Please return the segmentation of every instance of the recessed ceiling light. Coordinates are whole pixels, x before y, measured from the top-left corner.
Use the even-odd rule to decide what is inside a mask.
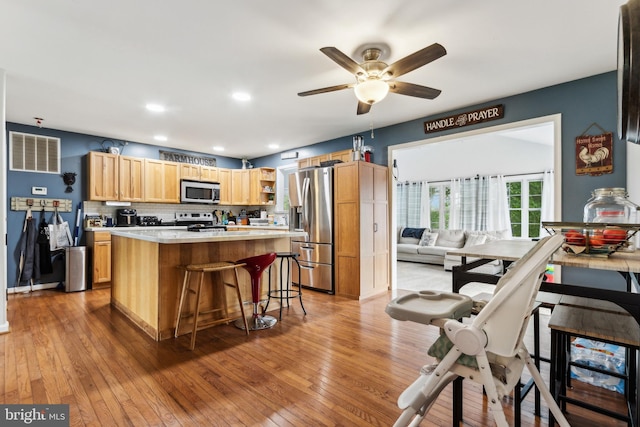
[[[165,107],[163,105],[151,103],[146,104],[146,108],[148,111],[160,113],[165,111]]]
[[[270,149],[278,149],[279,147],[279,145],[277,144],[269,144],[268,147]]]
[[[245,102],[251,100],[251,96],[249,93],[243,92],[234,92],[232,95],[233,98],[238,101],[241,101]]]
[[[213,150],[217,152],[221,152],[224,151],[224,147],[220,146],[215,146],[214,145]]]
[[[164,142],[168,140],[167,136],[161,135],[155,135],[153,140],[160,141]]]

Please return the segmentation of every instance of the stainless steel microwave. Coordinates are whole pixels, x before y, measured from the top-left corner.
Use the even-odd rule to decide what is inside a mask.
[[[190,180],[181,180],[181,203],[220,204],[220,184],[213,182],[206,182]]]

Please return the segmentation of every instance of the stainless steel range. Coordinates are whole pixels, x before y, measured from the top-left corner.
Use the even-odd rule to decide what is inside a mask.
[[[200,225],[205,226],[214,225],[214,217],[212,213],[186,213],[183,212],[175,214],[175,221],[176,225],[188,225]]]

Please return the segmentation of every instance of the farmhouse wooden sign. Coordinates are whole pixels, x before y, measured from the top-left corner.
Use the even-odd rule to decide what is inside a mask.
[[[496,120],[504,117],[504,105],[497,105],[459,114],[424,122],[424,129],[425,133],[429,133],[467,126],[493,120]]]
[[[613,169],[612,158],[612,132],[596,135],[581,135],[576,138],[576,175],[590,175],[595,176],[607,173],[612,173]]]
[[[197,165],[215,167],[217,164],[217,159],[213,157],[201,156],[196,156],[190,155],[183,153],[159,150],[159,156],[160,160],[164,160]]]

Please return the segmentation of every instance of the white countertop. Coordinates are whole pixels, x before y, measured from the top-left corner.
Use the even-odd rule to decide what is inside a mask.
[[[228,225],[228,227],[232,227],[244,230],[254,230],[258,228],[260,229],[271,230],[275,230],[284,231],[289,230],[289,226],[287,225],[278,225],[270,224],[272,225],[266,224],[268,225]]]
[[[184,229],[176,230],[167,230],[168,227],[121,227],[119,228],[111,228],[111,235],[143,240],[163,244],[195,243],[206,242],[217,242],[247,240],[274,239],[282,238],[301,237],[306,236],[306,232],[298,231],[249,230],[247,231],[211,231],[189,232]]]
[[[118,230],[122,231],[145,230],[186,230],[188,226],[179,226],[143,226],[121,227],[85,227],[83,231],[105,231],[109,232]]]

